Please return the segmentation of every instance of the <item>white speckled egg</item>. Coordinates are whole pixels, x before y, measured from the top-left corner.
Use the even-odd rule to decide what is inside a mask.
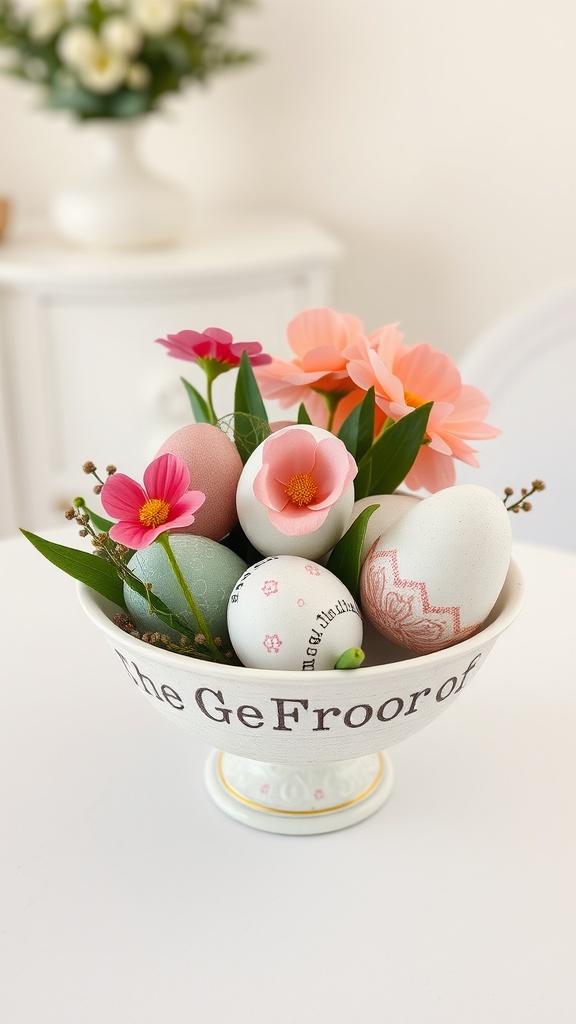
[[[170,544],[178,565],[201,613],[205,618],[213,637],[221,637],[225,643],[229,643],[226,622],[227,604],[234,585],[246,568],[246,563],[225,546],[206,538],[174,533],[170,537]],[[141,581],[152,583],[152,590],[174,613],[195,630],[200,631],[197,620],[193,615],[161,545],[155,543],[133,554],[129,566]],[[177,641],[181,634],[166,625],[155,615],[149,613],[146,600],[124,583],[124,597],[128,611],[134,623],[141,632],[158,631]]]
[[[359,609],[351,594],[341,581],[324,567],[301,557],[282,555],[269,557],[249,568],[238,581],[232,592],[228,607],[228,629],[232,644],[241,662],[248,667],[281,670],[315,671],[333,669],[340,656],[349,648],[361,646],[363,630]]]
[[[312,532],[291,535],[280,530],[271,521],[267,507],[256,498],[254,491],[255,480],[263,465],[263,451],[267,442],[265,440],[252,454],[246,463],[238,484],[236,502],[239,521],[247,537],[258,551],[265,555],[280,554],[289,554],[311,559],[319,558],[331,549],[347,529],[354,500],[354,486],[352,480],[341,495],[332,505],[322,525]],[[303,431],[312,435],[317,442],[326,439],[337,440],[333,434],[321,428],[307,425],[292,425],[275,432],[269,440],[291,433],[294,438],[294,444],[298,444],[298,437]]]
[[[421,654],[431,653],[463,640],[481,626],[497,600],[509,567],[511,550],[511,532],[509,516],[501,499],[490,490],[477,485],[462,485],[447,488],[418,502],[401,516],[376,542],[367,557],[361,573],[360,590],[363,611],[378,630],[392,642]]]
[[[364,562],[374,542],[395,522],[421,499],[416,495],[397,493],[369,496],[358,500],[354,504],[350,518],[349,527],[363,510],[373,504],[378,504],[379,508],[373,512],[368,522],[361,553],[361,565]]]
[[[177,455],[184,460],[190,472],[190,489],[203,491],[207,499],[196,513],[194,523],[177,532],[198,535],[219,541],[231,531],[238,521],[235,502],[236,486],[242,470],[242,461],[234,443],[219,427],[205,423],[192,423],[181,428],[172,434],[159,449],[156,457],[166,453]]]

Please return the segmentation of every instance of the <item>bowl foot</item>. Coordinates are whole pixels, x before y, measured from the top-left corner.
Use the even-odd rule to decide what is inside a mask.
[[[252,827],[269,832],[298,835],[323,833],[349,827],[372,815],[387,799],[393,787],[393,769],[388,755],[382,752],[344,761],[296,765],[270,764],[214,750],[207,760],[205,777],[208,791],[219,808],[234,819]]]

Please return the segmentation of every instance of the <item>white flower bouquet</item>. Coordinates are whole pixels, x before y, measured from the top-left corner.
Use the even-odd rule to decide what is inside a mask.
[[[111,119],[132,118],[154,111],[164,95],[178,91],[193,81],[204,82],[217,71],[251,61],[253,54],[231,46],[226,41],[227,31],[236,9],[250,6],[250,0],[86,0],[35,0],[25,9],[8,0],[0,0],[0,44],[10,55],[3,67],[5,72],[41,87],[47,108],[67,110],[80,119],[107,118]]]

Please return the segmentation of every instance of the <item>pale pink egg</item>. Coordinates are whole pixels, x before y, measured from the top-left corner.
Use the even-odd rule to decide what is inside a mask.
[[[227,535],[238,522],[235,497],[237,484],[243,467],[241,458],[233,442],[220,428],[206,423],[193,423],[179,429],[168,438],[157,452],[157,456],[168,453],[180,456],[189,468],[191,480],[190,489],[203,491],[206,495],[206,500],[196,514],[194,524],[177,532],[194,534],[218,541]]]

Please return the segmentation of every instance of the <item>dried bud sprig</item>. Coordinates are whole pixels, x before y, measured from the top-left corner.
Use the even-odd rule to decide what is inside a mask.
[[[503,500],[504,505],[507,510],[516,514],[522,511],[528,512],[532,510],[532,503],[526,500],[535,493],[545,490],[545,483],[538,479],[532,481],[531,489],[521,488],[521,496],[512,503],[509,503],[514,494],[513,488],[507,486],[504,490],[505,496]]]
[[[98,484],[93,488],[94,494],[100,494],[104,482],[98,474],[96,465],[90,459],[83,464],[82,469],[85,474],[94,476]],[[106,465],[107,478],[117,472],[117,467],[112,464]]]
[[[131,553],[128,548],[109,537],[108,533],[95,530],[85,509],[85,503],[80,499],[76,499],[75,506],[65,512],[66,518],[76,521],[81,526],[80,535],[84,537],[89,536],[96,554],[112,563],[120,580],[126,583],[132,580],[139,587],[144,586],[149,613],[153,614],[157,612],[154,602],[155,595],[151,583],[141,581],[129,567],[127,563],[127,555]],[[203,634],[198,634],[194,637],[182,635],[176,643],[172,642],[166,634],[149,631],[142,635],[126,617],[119,616],[117,624],[131,635],[148,643],[162,646],[166,649],[206,660],[229,661],[231,657],[236,658],[232,651],[222,650],[222,639],[217,637],[216,649],[212,651]],[[175,617],[173,625],[177,628],[185,628],[185,623],[180,623]]]
[[[157,631],[148,631],[141,633],[125,613],[119,613],[113,617],[113,623],[132,637],[150,645],[181,654],[187,656],[199,658],[206,660],[208,656],[204,637],[197,635],[194,642],[182,635],[176,643],[168,635]],[[239,664],[237,657],[231,649],[223,651],[225,660]],[[222,646],[222,640],[218,637],[218,645]]]

